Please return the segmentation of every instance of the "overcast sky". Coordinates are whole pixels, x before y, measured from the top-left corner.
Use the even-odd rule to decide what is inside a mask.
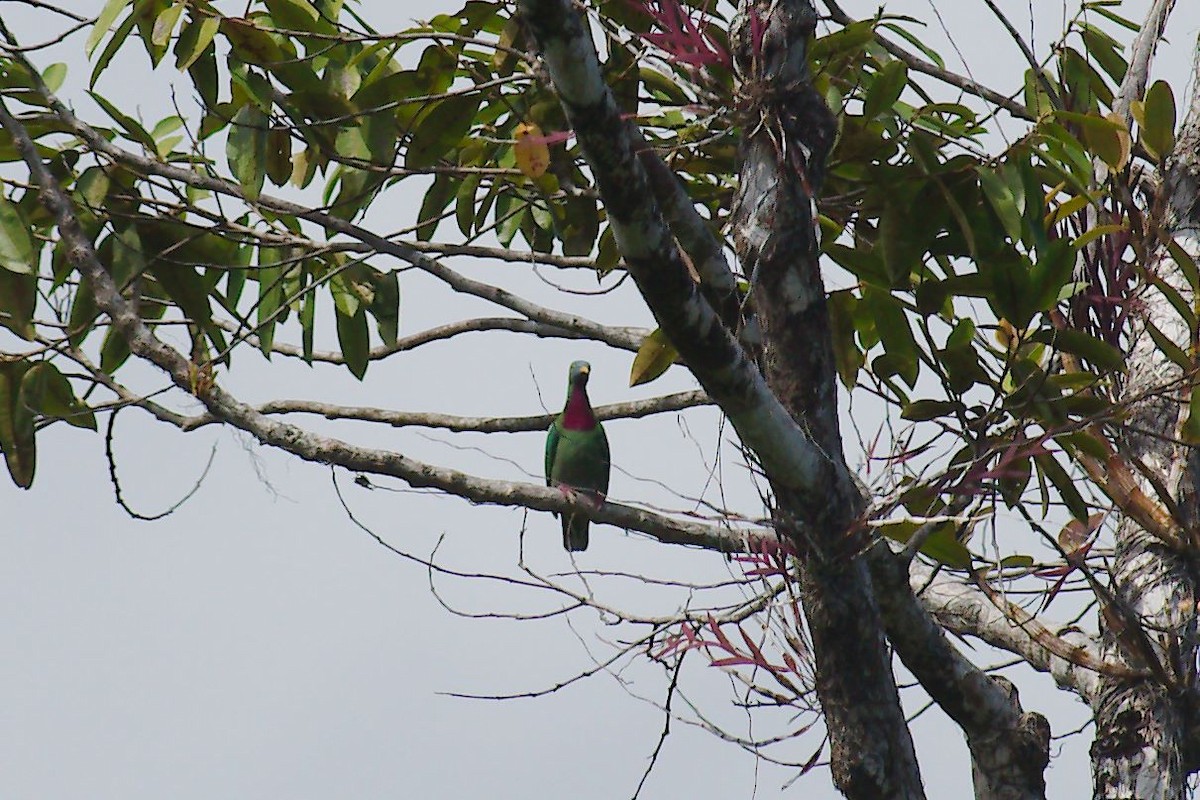
[[[23,493],[1,476],[0,591],[0,795],[6,798],[233,798],[536,797],[615,798],[631,796],[662,728],[662,713],[635,695],[661,699],[666,680],[659,669],[638,661],[617,679],[604,673],[539,700],[485,701],[447,697],[452,692],[494,694],[544,689],[590,666],[631,629],[614,628],[592,611],[536,623],[469,619],[450,613],[437,599],[466,612],[530,612],[555,607],[554,598],[487,580],[438,578],[435,598],[426,570],[387,551],[349,519],[334,493],[330,470],[264,449],[235,432],[213,428],[181,435],[130,409],[116,420],[116,461],[127,502],[145,515],[162,510],[189,490],[215,447],[213,466],[195,497],[172,516],[152,524],[131,520],[115,503],[101,436],[57,425],[41,434],[35,488]],[[241,355],[224,384],[245,400],[299,398],[467,414],[526,414],[561,405],[567,362],[582,357],[594,362],[593,402],[613,402],[693,386],[681,370],[642,390],[626,389],[630,357],[598,347],[499,335],[426,348],[372,366],[361,384],[344,371]],[[524,525],[526,561],[544,574],[571,570],[554,519],[406,491],[362,490],[343,472],[338,481],[358,520],[398,548],[426,557],[444,535],[438,561],[465,571],[514,574]],[[718,443],[727,438],[711,410],[608,426],[616,466],[612,496],[684,508],[684,502],[640,478],[658,478],[688,496],[700,494]],[[752,756],[697,729],[676,724],[643,797],[773,797],[796,771],[758,763]],[[448,438],[304,420],[313,428],[482,474],[521,478],[521,469],[464,446],[516,461],[529,480],[540,481],[541,435]],[[730,575],[722,557],[664,546],[598,526],[579,565],[696,581]],[[944,3],[929,35],[953,69],[961,63],[944,43],[943,23],[980,79],[1009,87],[1021,58],[979,1]],[[934,709],[913,723],[930,797],[968,796],[971,777],[958,731]],[[153,75],[140,48],[131,45],[101,80],[100,91],[151,123],[170,112],[168,88],[177,79],[168,61]],[[561,305],[614,324],[649,325],[650,318],[629,286],[602,300],[557,297],[520,267],[490,265],[474,271]],[[489,310],[408,273],[403,278],[402,333]],[[731,686],[716,670],[697,668],[690,674],[691,698],[703,711],[744,730],[745,716],[730,709]],[[1025,681],[1025,705],[1050,714],[1056,734],[1082,723],[1086,711],[1041,678]],[[1069,740],[1049,771],[1052,797],[1081,796],[1089,734]],[[1200,18],[1185,6],[1172,29],[1175,44],[1155,73],[1173,79],[1178,98]],[[449,4],[363,0],[364,15],[385,32]],[[667,614],[681,596],[614,578],[604,596],[632,607]],[[0,1],[0,12],[23,42],[42,41],[58,24],[22,4]],[[81,34],[36,62],[68,61],[72,71],[62,94],[85,109]],[[728,505],[755,513],[754,495],[735,458],[722,464]],[[411,222],[415,199],[394,197],[369,218],[383,232]],[[789,791],[812,800],[836,797],[826,770],[819,770]],[[1059,29],[1053,3],[1043,3],[1034,38],[1044,45]],[[929,19],[931,2],[905,2],[887,8]],[[810,737],[782,757],[804,761],[819,742]],[[100,2],[65,0],[77,12],[96,13]],[[1006,6],[1028,31],[1026,2]],[[845,3],[848,12],[868,16],[874,3]]]

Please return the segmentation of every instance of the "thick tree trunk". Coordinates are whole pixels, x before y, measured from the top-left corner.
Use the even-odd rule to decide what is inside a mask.
[[[796,545],[800,561],[804,610],[814,647],[817,691],[831,742],[831,765],[836,786],[849,798],[919,798],[924,796],[913,746],[900,704],[871,575],[863,555],[869,542],[857,524],[865,503],[845,467],[838,421],[836,378],[824,289],[818,265],[814,202],[835,127],[831,113],[809,82],[806,46],[816,24],[816,12],[807,0],[742,3],[730,39],[745,113],[741,171],[732,224],[736,253],[751,282],[751,296],[763,326],[763,366],[769,387],[826,458],[824,485],[830,487],[829,496],[816,500],[795,493],[769,474],[775,495],[775,527]]]
[[[1148,289],[1139,300],[1124,396],[1153,395],[1134,406],[1121,451],[1138,459],[1167,487],[1186,533],[1187,549],[1169,546],[1126,519],[1118,528],[1116,557],[1112,566],[1114,601],[1104,619],[1105,646],[1109,656],[1152,671],[1154,678],[1137,682],[1105,677],[1092,700],[1097,734],[1091,749],[1096,799],[1178,800],[1186,795],[1187,776],[1199,765],[1189,733],[1195,724],[1197,563],[1194,550],[1200,519],[1197,501],[1200,496],[1200,453],[1180,442],[1181,423],[1186,416],[1193,377],[1187,376],[1150,341],[1145,322],[1153,323],[1186,351],[1192,335],[1160,290]],[[1200,225],[1197,176],[1200,172],[1200,88],[1194,87],[1191,108],[1167,170],[1163,201],[1151,214],[1163,214],[1152,222],[1176,237],[1195,237]],[[1164,248],[1147,266],[1194,304],[1195,292]],[[1152,496],[1155,490],[1147,484],[1142,489]],[[1186,249],[1197,252],[1194,238]]]

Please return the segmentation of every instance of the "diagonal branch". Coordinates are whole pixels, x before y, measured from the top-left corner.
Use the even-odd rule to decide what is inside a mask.
[[[293,216],[356,239],[378,252],[400,259],[437,278],[458,292],[478,297],[546,325],[576,331],[588,338],[608,344],[619,349],[636,349],[640,344],[625,331],[596,323],[576,315],[555,310],[536,304],[500,287],[466,277],[405,243],[394,241],[347,221],[311,208],[265,194],[252,201],[248,200],[238,184],[125,150],[113,144],[81,120],[50,91],[35,68],[21,54],[14,54],[29,70],[37,91],[57,118],[91,149],[131,168],[141,175],[154,175],[241,200],[252,206],[256,205],[276,213]]]
[[[1126,72],[1113,103],[1113,111],[1125,119],[1127,126],[1131,119],[1130,107],[1133,100],[1140,100],[1145,94],[1150,68],[1157,45],[1164,35],[1166,25],[1176,0],[1154,0],[1131,47],[1131,58]]]
[[[907,65],[910,69],[927,75],[964,91],[1007,111],[1015,117],[1035,122],[1036,117],[1028,108],[1009,97],[968,78],[949,71],[917,56],[887,39],[877,35],[876,39],[887,51]],[[851,25],[855,20],[844,11],[836,0],[823,0],[830,13],[830,18],[842,25]]]
[[[459,471],[431,465],[393,452],[357,446],[334,438],[322,436],[270,418],[232,396],[214,382],[198,379],[199,367],[153,334],[131,303],[124,298],[98,258],[89,237],[83,231],[71,201],[39,156],[28,132],[0,98],[0,125],[9,132],[38,189],[39,200],[55,219],[70,265],[91,281],[98,308],[110,317],[114,328],[126,340],[132,353],[161,369],[177,387],[197,397],[211,415],[250,434],[263,443],[316,463],[335,464],[352,471],[395,477],[417,488],[432,488],[478,503],[515,506],[560,513],[584,514],[595,521],[646,533],[664,542],[725,551],[735,551],[775,541],[773,533],[765,531],[736,531],[717,525],[670,518],[641,509],[608,502],[595,509],[589,500],[568,498],[556,489],[535,485],[475,477]]]
[[[1132,672],[1123,664],[1108,661],[1103,656],[1099,645],[1093,638],[1076,629],[1069,628],[1055,632],[1020,608],[1007,603],[1002,597],[990,598],[976,587],[934,571],[915,561],[910,576],[910,585],[924,606],[945,629],[959,635],[976,637],[992,646],[1018,656],[1035,669],[1049,674],[1057,684],[1078,694],[1086,700],[1098,690],[1100,674],[1128,675]]]
[[[914,596],[905,564],[883,540],[879,542],[867,553],[887,634],[902,662],[937,703],[965,732],[975,765],[977,797],[1037,800],[1045,797],[1045,769],[1049,759],[1049,724],[1041,714],[1024,712],[1010,686],[1004,686],[968,660],[949,641],[943,629]]]
[[[664,331],[704,389],[725,412],[744,444],[756,453],[767,472],[788,488],[820,504],[828,495],[828,476],[831,469],[844,481],[850,482],[844,466],[834,464],[791,418],[688,274],[669,228],[663,218],[638,153],[637,135],[622,117],[602,75],[594,45],[580,15],[564,0],[521,0],[520,9],[534,33],[570,123],[591,166],[621,252],[639,290]]]

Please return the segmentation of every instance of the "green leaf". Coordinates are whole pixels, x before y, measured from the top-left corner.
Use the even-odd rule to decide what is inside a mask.
[[[101,348],[101,358],[100,365],[103,372],[112,375],[127,361],[131,354],[128,344],[123,335],[114,328],[109,327]]]
[[[1057,304],[1062,288],[1071,280],[1077,253],[1063,238],[1050,242],[1038,251],[1038,259],[1029,270],[1028,281],[1028,289],[1032,296],[1029,300],[1032,311],[1047,311]]]
[[[97,426],[94,414],[90,408],[76,397],[67,378],[50,362],[42,361],[35,364],[26,371],[21,382],[19,401],[25,408],[32,409],[46,418],[61,419],[75,427],[96,430]]]
[[[24,220],[18,207],[0,194],[0,266],[10,272],[29,275],[33,274],[37,265],[34,253],[33,243],[29,227]]]
[[[302,356],[306,363],[312,365],[315,323],[316,293],[311,289],[305,293],[299,315],[299,319],[302,329]]]
[[[465,236],[470,236],[475,223],[476,201],[476,195],[480,186],[481,174],[474,173],[466,176],[456,194],[456,219],[460,232]]]
[[[261,192],[265,177],[265,168],[267,161],[269,119],[266,114],[253,103],[248,103],[240,108],[233,118],[226,145],[226,154],[230,170],[241,186],[248,199],[255,200]]]
[[[291,140],[290,131],[283,127],[272,127],[267,134],[267,155],[265,171],[267,176],[275,186],[284,186],[290,180],[293,170],[291,155]]]
[[[43,80],[51,92],[57,92],[64,83],[68,70],[67,64],[60,62],[49,65],[43,72]]]
[[[1160,160],[1173,150],[1175,138],[1176,106],[1172,90],[1169,84],[1162,80],[1158,80],[1148,89],[1144,103],[1144,123],[1142,129],[1142,141]]]
[[[1200,444],[1200,387],[1196,387],[1191,390],[1188,415],[1181,429],[1181,438],[1187,443],[1194,446]]]
[[[166,46],[170,40],[185,6],[184,2],[180,1],[169,6],[160,13],[156,19],[152,31],[151,40],[153,44],[160,46]]]
[[[104,110],[126,133],[132,139],[144,145],[152,152],[156,152],[156,143],[154,139],[137,120],[125,114],[112,103],[97,93],[89,91],[88,93],[97,104],[101,106]]]
[[[889,288],[894,284],[884,263],[882,249],[869,251],[859,248],[854,248],[831,241],[823,245],[823,250],[837,263],[861,280],[883,288]]]
[[[915,385],[919,371],[919,351],[904,311],[898,300],[888,292],[869,285],[863,285],[861,301],[875,320],[875,326],[887,355],[887,359],[876,358],[872,365],[882,379],[894,374],[899,375],[911,389]]]
[[[1098,225],[1086,231],[1078,237],[1071,241],[1071,246],[1076,250],[1081,250],[1097,239],[1103,236],[1116,233],[1121,232],[1126,230],[1126,226],[1121,224],[1107,224],[1105,225]]]
[[[255,275],[259,285],[255,333],[258,338],[261,352],[269,359],[273,343],[275,327],[278,320],[276,314],[283,302],[283,277],[284,267],[280,264],[285,258],[285,251],[280,248],[259,248],[258,265]]]
[[[417,238],[422,241],[429,241],[435,233],[443,212],[455,196],[458,183],[456,179],[448,173],[439,173],[424,196],[418,217]]]
[[[1022,214],[1011,186],[993,170],[981,167],[978,172],[984,195],[1000,220],[1006,234],[1015,242],[1021,241],[1022,223]]]
[[[405,158],[405,167],[409,169],[423,169],[434,165],[466,136],[476,115],[482,98],[477,93],[449,97],[438,103],[419,119],[408,143]]]
[[[398,341],[400,293],[397,272],[393,270],[385,272],[370,270],[369,277],[374,292],[369,307],[371,315],[375,318],[379,335],[384,344],[392,346]]]
[[[661,329],[656,329],[645,337],[636,354],[631,369],[629,383],[630,387],[650,382],[661,376],[678,359],[678,354]]]
[[[118,15],[130,4],[133,0],[108,0],[98,16],[85,42],[85,52],[90,57],[99,43],[110,30]]]
[[[911,402],[902,409],[901,418],[915,422],[926,421],[952,415],[964,409],[962,403],[955,401],[945,401],[924,399]]]
[[[317,33],[333,33],[333,26],[326,20],[322,16],[318,9],[306,0],[266,0],[266,4],[273,19],[279,27],[290,30],[296,30]]]
[[[99,58],[97,59],[89,80],[89,88],[94,88],[100,76],[110,63],[113,58],[121,47],[136,23],[138,15],[132,12],[123,21],[110,38]],[[122,8],[126,3],[120,2]]]
[[[1060,496],[1067,508],[1076,519],[1084,522],[1088,520],[1090,509],[1066,471],[1052,454],[1045,453],[1033,456],[1040,474],[1044,475],[1055,487],[1059,491]]]
[[[1180,367],[1186,372],[1190,372],[1194,366],[1192,360],[1182,348],[1170,340],[1148,317],[1144,322],[1146,329],[1156,346],[1167,358]]]
[[[1128,147],[1122,133],[1127,138],[1127,131],[1113,120],[1094,114],[1085,114],[1074,112],[1058,111],[1054,114],[1059,120],[1073,123],[1078,126],[1082,140],[1090,153],[1100,158],[1113,169],[1122,169],[1128,159]]]
[[[213,16],[202,16],[198,19],[193,19],[185,25],[178,39],[175,50],[176,62],[177,69],[181,71],[188,70],[196,62],[212,43],[219,28],[220,18]]]
[[[1080,26],[1080,33],[1085,43],[1088,56],[1095,60],[1111,79],[1118,84],[1124,79],[1128,64],[1119,52],[1121,45],[1099,29],[1089,24],[1085,23]]]
[[[907,289],[911,283],[911,274],[922,266],[923,256],[937,231],[929,229],[931,220],[935,227],[938,223],[935,216],[926,209],[920,209],[919,214],[913,214],[913,197],[901,197],[885,205],[880,223],[877,250],[881,252],[888,283],[887,288]]]
[[[361,381],[364,377],[369,361],[369,339],[366,315],[361,305],[352,316],[346,316],[339,309],[335,315],[338,339],[344,361],[350,372]]]
[[[979,268],[987,270],[987,278],[990,283],[987,299],[993,310],[1000,317],[1007,320],[1016,328],[1023,329],[1027,326],[1035,310],[1030,285],[1030,274],[1031,266],[1024,255],[1011,249],[1006,249],[981,262]],[[955,283],[953,279],[946,283]]]
[[[1042,328],[1032,334],[1030,340],[1043,343],[1054,348],[1086,359],[1097,370],[1125,372],[1125,356],[1120,350],[1105,342],[1078,330],[1066,329]]]
[[[271,34],[260,28],[248,19],[233,17],[222,17],[219,24],[220,30],[229,41],[234,55],[248,64],[269,67],[291,59],[292,54],[287,53]]]
[[[889,110],[899,98],[908,82],[907,67],[904,62],[897,60],[888,62],[875,77],[864,101],[863,115],[868,119],[872,119]]]
[[[336,311],[346,317],[355,316],[362,304],[363,297],[355,290],[355,285],[348,271],[344,271],[332,277],[329,283],[330,291]]]
[[[942,368],[946,373],[948,387],[953,391],[961,393],[965,392],[974,384],[987,382],[988,377],[982,366],[980,354],[971,346],[954,346],[938,351],[937,357]]]
[[[0,450],[3,450],[7,467],[14,483],[21,488],[28,489],[32,485],[36,463],[35,422],[33,412],[20,403],[20,390],[22,379],[29,366],[26,361],[0,362]]]
[[[860,300],[849,290],[839,290],[829,294],[827,301],[830,323],[830,330],[837,372],[844,386],[850,389],[855,386],[858,372],[865,363],[865,356],[855,343],[854,311]]]
[[[564,218],[558,225],[558,234],[562,244],[562,253],[567,256],[585,256],[591,253],[598,237],[600,220],[596,199],[590,196],[578,195],[568,197],[563,201],[562,214]],[[552,209],[558,209],[558,205],[552,205]]]
[[[969,569],[973,563],[971,553],[956,536],[958,525],[954,523],[943,523],[938,525],[925,541],[920,549],[921,553],[953,569]],[[880,526],[879,530],[883,535],[902,543],[907,543],[921,526],[917,522],[906,520]]]
[[[93,329],[93,325],[100,312],[95,302],[90,280],[85,276],[82,277],[73,297],[69,318],[68,332],[69,340],[72,346],[79,347]]]
[[[20,274],[6,270],[0,270],[0,326],[7,328],[26,341],[33,341],[36,331],[32,320],[36,304],[37,276],[32,274]]]
[[[1055,441],[1062,445],[1070,453],[1078,452],[1105,461],[1110,457],[1111,453],[1106,444],[1088,431],[1078,431],[1073,433],[1061,434],[1055,437]]]
[[[1168,239],[1167,247],[1172,259],[1183,274],[1194,291],[1200,293],[1200,267],[1186,249],[1173,239]]]

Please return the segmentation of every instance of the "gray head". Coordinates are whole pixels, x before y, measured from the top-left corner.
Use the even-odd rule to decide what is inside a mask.
[[[589,363],[585,361],[579,360],[571,363],[569,370],[569,384],[572,386],[582,386],[586,385],[591,368]]]

